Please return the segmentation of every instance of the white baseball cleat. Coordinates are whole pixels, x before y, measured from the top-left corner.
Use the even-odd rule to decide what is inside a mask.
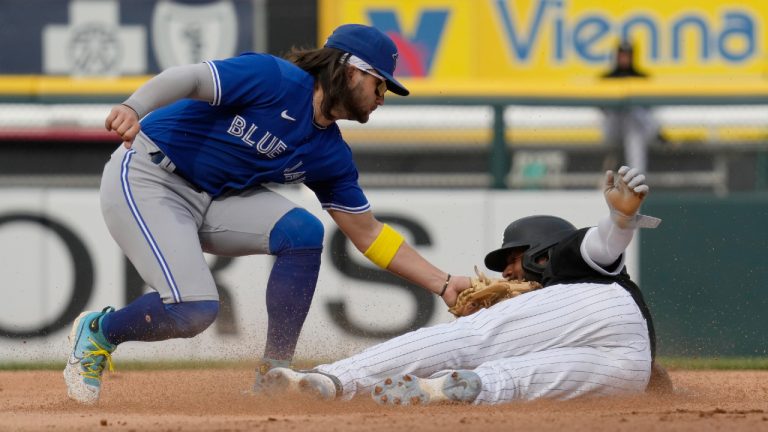
[[[245,394],[257,395],[263,391],[262,389],[264,378],[267,372],[274,368],[282,367],[287,369],[290,365],[290,360],[279,360],[267,358],[262,358],[256,368],[256,375],[254,383],[251,389],[243,392]]]
[[[295,371],[288,368],[278,367],[270,370],[263,376],[262,385],[262,390],[268,394],[274,394],[291,392],[308,394],[320,399],[327,400],[334,400],[340,393],[340,385],[329,375],[312,371],[306,372]]]
[[[425,405],[446,402],[456,402],[469,403],[475,400],[481,389],[481,379],[475,372],[464,370],[459,370],[433,379],[419,378],[409,374],[403,375],[398,381],[388,378],[372,390],[372,398],[378,403],[384,405]]]

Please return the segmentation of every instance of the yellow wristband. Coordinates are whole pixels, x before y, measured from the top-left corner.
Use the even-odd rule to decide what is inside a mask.
[[[400,246],[404,241],[402,235],[386,224],[384,224],[382,230],[374,241],[364,253],[365,257],[381,268],[386,269],[389,265],[396,254]]]

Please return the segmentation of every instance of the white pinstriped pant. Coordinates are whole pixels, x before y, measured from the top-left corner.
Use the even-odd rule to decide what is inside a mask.
[[[579,283],[552,286],[505,301],[452,322],[416,330],[371,347],[358,354],[331,364],[318,366],[317,370],[338,377],[343,387],[343,399],[350,399],[358,394],[368,394],[374,385],[388,377],[408,373],[421,377],[435,377],[457,369],[473,370],[482,379],[482,388],[475,404],[495,404],[518,400],[545,398],[569,399],[580,395],[619,395],[643,392],[650,377],[651,363],[650,346],[646,323],[630,294],[618,284]]]

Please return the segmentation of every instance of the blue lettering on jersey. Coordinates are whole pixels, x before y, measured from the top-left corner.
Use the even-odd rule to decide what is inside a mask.
[[[283,141],[268,131],[264,132],[258,142],[253,141],[253,133],[259,128],[255,124],[251,123],[246,132],[245,126],[249,123],[239,115],[235,115],[227,131],[229,134],[237,137],[250,146],[255,148],[259,153],[264,155],[269,158],[272,159],[281,154],[287,147]]]

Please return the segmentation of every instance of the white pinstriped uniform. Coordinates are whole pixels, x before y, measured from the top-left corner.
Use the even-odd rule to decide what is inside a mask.
[[[471,369],[481,377],[482,388],[474,404],[492,404],[540,398],[567,399],[583,395],[619,395],[643,392],[650,377],[652,358],[648,324],[632,295],[618,282],[581,282],[575,283],[559,283],[500,303],[449,323],[417,330],[374,346],[358,354],[332,364],[319,366],[315,370],[336,376],[342,384],[344,400],[359,394],[369,394],[373,386],[388,377],[406,373],[433,378],[457,369]],[[597,271],[608,277],[619,274],[624,265],[622,261],[615,272]]]

